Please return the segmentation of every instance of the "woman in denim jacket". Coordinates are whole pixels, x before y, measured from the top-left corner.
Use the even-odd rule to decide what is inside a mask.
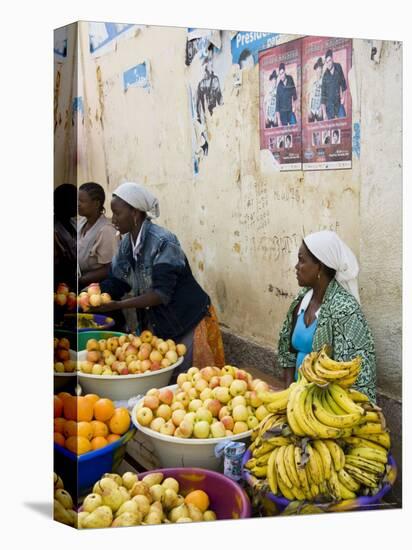
[[[193,276],[187,259],[176,236],[166,229],[153,223],[150,218],[159,217],[159,202],[147,189],[136,183],[128,182],[122,184],[114,191],[111,206],[113,216],[112,223],[123,237],[118,252],[112,260],[109,277],[100,284],[102,291],[107,292],[114,298],[112,302],[94,310],[104,312],[113,311],[118,309],[133,308],[137,310],[138,332],[147,328],[162,339],[172,339],[185,344],[188,350],[183,364],[179,370],[184,370],[192,364],[199,367],[210,365],[224,366],[224,357],[222,340],[216,316],[208,294],[202,289]],[[129,291],[134,297],[121,299]]]

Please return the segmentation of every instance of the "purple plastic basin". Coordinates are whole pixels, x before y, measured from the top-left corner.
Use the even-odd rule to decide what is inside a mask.
[[[180,488],[179,492],[185,496],[188,492],[198,489],[204,490],[208,494],[210,502],[209,508],[215,512],[218,519],[234,519],[247,518],[251,517],[251,505],[248,497],[245,491],[232,480],[217,472],[200,468],[167,468],[148,471],[138,475],[140,479],[150,473],[163,473],[164,477],[173,477],[178,481]]]
[[[388,464],[393,468],[390,476],[390,480],[384,484],[378,493],[372,496],[360,496],[356,498],[320,505],[321,507],[330,512],[335,511],[347,511],[351,510],[362,511],[374,509],[377,505],[390,490],[394,485],[397,475],[397,468],[396,463],[392,455],[388,454]],[[266,496],[277,505],[277,507],[280,513],[289,505],[291,501],[283,497],[277,496],[270,492],[268,492]],[[242,459],[242,478],[251,486],[253,485],[251,475],[244,466],[251,457],[252,455],[251,451],[248,449],[245,453]]]

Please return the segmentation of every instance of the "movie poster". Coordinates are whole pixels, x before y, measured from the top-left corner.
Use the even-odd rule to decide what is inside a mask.
[[[352,106],[348,75],[352,62],[352,39],[343,38],[311,37],[304,37],[302,41],[302,112],[303,170],[312,170],[343,169],[352,167]]]
[[[270,150],[280,171],[300,170],[302,166],[301,119],[301,44],[300,39],[279,45],[259,53],[260,103],[260,148]]]

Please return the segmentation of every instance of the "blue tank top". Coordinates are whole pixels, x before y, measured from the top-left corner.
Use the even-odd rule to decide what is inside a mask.
[[[302,310],[298,316],[292,336],[292,344],[297,353],[295,376],[295,381],[297,378],[297,373],[305,356],[312,351],[313,340],[317,325],[317,316],[314,320],[307,328],[304,319],[305,310]]]

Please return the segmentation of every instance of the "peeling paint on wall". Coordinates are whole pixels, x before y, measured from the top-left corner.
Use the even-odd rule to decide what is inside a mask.
[[[353,126],[352,147],[353,152],[355,156],[359,159],[360,157],[360,139],[361,133],[360,135],[361,130],[359,122],[355,122]]]

